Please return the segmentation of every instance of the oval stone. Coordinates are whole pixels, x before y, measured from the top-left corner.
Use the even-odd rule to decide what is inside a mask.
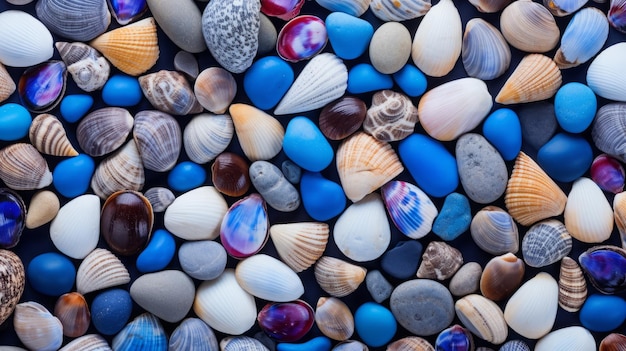
[[[95,162],[91,157],[85,154],[79,154],[77,156],[63,160],[57,164],[53,172],[53,184],[56,190],[62,195],[68,198],[73,198],[85,194],[85,193],[89,187],[92,176],[95,170]]]
[[[301,167],[300,167],[290,160],[285,160],[281,165],[281,170],[286,179],[291,183],[295,184],[299,183],[302,175],[302,171]]]
[[[182,270],[193,278],[200,280],[212,280],[220,276],[227,264],[227,254],[224,248],[218,242],[206,240],[200,241],[191,241],[183,243],[180,247],[178,253],[178,257]]]
[[[377,347],[385,345],[392,339],[396,332],[397,328],[397,324],[393,314],[388,309],[381,305],[373,302],[367,302],[358,307],[354,314],[355,330],[364,343],[372,347]]]
[[[379,270],[373,270],[368,272],[365,279],[366,287],[368,291],[372,297],[376,302],[381,303],[385,300],[389,298],[393,290],[393,287],[387,280]]]
[[[0,140],[5,141],[11,141],[18,140],[25,137],[28,133],[32,119],[28,110],[21,105],[14,103],[8,103],[0,106]]]
[[[283,149],[286,155],[295,163],[304,169],[314,172],[320,171],[326,168],[332,162],[334,155],[333,149],[319,129],[311,120],[305,117],[298,116],[290,120],[287,126],[283,142]]]
[[[70,259],[63,255],[54,252],[50,252],[39,255],[32,259],[28,265],[26,272],[27,279],[31,286],[37,291],[43,294],[53,296],[59,296],[72,290],[75,280],[76,274],[76,270]]]
[[[304,172],[301,179],[300,185],[300,189],[303,205],[308,215],[314,219],[320,221],[326,221],[340,214],[344,209],[346,205],[346,198],[343,189],[339,184],[325,178],[319,172]]]
[[[165,268],[170,262],[175,254],[176,244],[174,238],[170,233],[163,229],[155,230],[147,246],[139,255],[136,262],[137,270],[143,273],[159,271]]]
[[[449,290],[453,295],[458,297],[468,295],[478,291],[480,280],[482,273],[482,267],[476,262],[468,262],[459,269],[452,278],[449,284]]]
[[[329,41],[336,55],[342,59],[351,60],[356,58],[362,55],[368,47],[374,33],[373,27],[368,21],[348,14],[343,12],[333,12],[327,16],[325,22]]]
[[[522,133],[520,121],[516,113],[508,108],[503,108],[495,111],[486,118],[483,125],[483,135],[499,152],[502,157],[505,161],[510,161],[516,158],[521,149],[522,143]]]
[[[397,72],[404,67],[410,56],[412,43],[410,34],[407,28],[402,24],[398,22],[386,22],[375,31],[370,43],[369,50],[369,55],[372,65],[380,72],[386,74],[392,74]]]
[[[19,243],[23,230],[26,225],[26,221],[27,209],[20,195],[6,188],[0,188],[0,247],[5,248],[10,248],[15,246]],[[31,199],[31,207],[29,210],[31,214],[33,213],[32,208],[33,201]]]
[[[593,151],[586,139],[580,136],[563,133],[558,133],[543,146],[539,150],[537,156],[537,162],[546,173],[555,180],[562,182],[571,182],[581,177],[591,166],[593,159]]]
[[[290,184],[279,169],[271,163],[266,161],[256,161],[249,167],[249,174],[253,185],[271,207],[279,211],[286,212],[290,212],[296,210],[300,204],[300,197],[294,186]]]
[[[405,94],[411,97],[418,97],[425,93],[427,86],[427,80],[425,75],[415,66],[411,64],[407,64],[397,72],[393,74],[393,78],[398,86],[402,89]]]
[[[276,351],[328,351],[332,346],[331,340],[324,336],[319,336],[307,341],[302,343],[279,343],[276,347]]]
[[[181,0],[177,1],[159,0],[146,0],[151,13],[159,26],[171,41],[181,49],[191,53],[199,53],[205,50],[206,46],[202,31],[202,16],[198,7],[193,0]]]
[[[393,81],[391,76],[378,72],[372,65],[365,63],[360,63],[350,69],[348,75],[348,80],[347,91],[353,94],[357,94],[387,89],[391,89],[393,86]]]
[[[580,311],[580,320],[582,325],[589,330],[597,332],[607,332],[617,329],[626,319],[626,302],[621,296],[593,294],[587,298]]]
[[[276,56],[268,56],[255,61],[245,73],[243,83],[244,90],[255,107],[264,110],[270,109],[277,105],[278,103],[294,81],[294,71],[288,63]]]
[[[469,229],[472,218],[469,200],[464,195],[457,193],[452,193],[445,197],[443,206],[433,224],[432,231],[444,240],[448,241],[453,240]]]
[[[518,115],[522,131],[522,136],[524,143],[537,150],[543,146],[555,133],[558,127],[558,123],[555,116],[554,107],[551,103],[544,101],[532,103],[522,104],[515,111]]]
[[[205,183],[207,176],[207,174],[204,168],[196,163],[189,161],[185,161],[176,165],[170,172],[168,176],[168,183],[169,187],[176,191],[185,192],[198,187]]]
[[[120,289],[112,289],[103,292],[96,296],[91,304],[91,321],[98,332],[104,335],[112,335],[117,333],[125,326],[129,319],[132,311],[133,303],[130,295],[126,290]]]
[[[597,104],[597,100],[593,90],[584,84],[576,82],[572,82],[562,86],[557,92],[555,96],[554,105],[556,118],[560,126],[566,131],[572,133],[580,133],[586,130],[591,124],[596,114]]]
[[[195,294],[195,287],[193,281],[187,275],[180,271],[176,270],[167,270],[158,272],[146,274],[141,276],[134,281],[130,288],[130,294],[133,300],[145,310],[166,321],[172,323],[178,322],[184,318],[190,310],[194,300]]]
[[[143,94],[139,82],[137,78],[125,75],[121,75],[117,74],[110,77],[105,84],[102,90],[102,98],[105,103],[110,106],[123,107],[128,107],[136,105],[140,102],[143,97]]]
[[[415,240],[409,241],[401,241],[393,248],[389,250],[382,256],[381,267],[386,273],[394,278],[405,280],[414,276],[417,271],[423,248],[419,242]]]
[[[93,97],[89,95],[81,94],[75,95],[66,95],[62,100],[60,104],[60,109],[61,115],[65,121],[70,123],[74,123],[78,121],[87,114],[88,111],[90,110],[94,103]]]
[[[145,247],[150,238],[153,224],[153,213],[152,208],[149,202],[141,193],[129,190],[122,190],[111,195],[105,202],[102,209],[100,221],[100,232],[103,237],[112,251],[118,254],[127,256],[135,254]]]

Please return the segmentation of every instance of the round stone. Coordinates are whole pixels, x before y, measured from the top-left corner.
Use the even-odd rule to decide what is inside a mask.
[[[453,240],[469,229],[472,217],[470,205],[468,200],[464,195],[457,193],[452,193],[445,198],[443,206],[439,214],[434,221],[432,231],[444,240],[448,241]]]
[[[422,253],[423,246],[417,241],[412,240],[408,241],[400,241],[396,246],[385,253],[382,258],[381,263],[382,269],[389,275],[397,279],[401,279],[405,280],[414,276],[417,270]]]
[[[91,157],[85,154],[79,154],[77,156],[65,159],[58,163],[53,172],[53,184],[56,190],[62,195],[68,198],[73,198],[85,194],[85,193],[89,187],[92,176],[95,170],[95,162]]]
[[[393,78],[398,85],[403,91],[407,95],[411,97],[418,97],[422,95],[426,91],[427,87],[427,80],[425,75],[415,66],[411,64],[407,64],[397,72],[393,74]]]
[[[378,72],[372,65],[365,63],[360,63],[350,69],[348,75],[348,82],[347,91],[352,94],[357,94],[387,89],[391,89],[393,86],[393,81],[391,76]]]
[[[373,302],[366,302],[359,307],[355,312],[354,317],[356,331],[364,343],[371,347],[377,347],[385,345],[392,339],[396,332],[397,328],[397,324],[393,314],[388,309],[381,305]]]
[[[337,183],[325,178],[318,172],[304,172],[301,179],[300,188],[303,205],[307,214],[316,220],[321,221],[328,220],[340,214],[344,209],[346,205],[346,198],[342,187]]]
[[[369,55],[372,65],[380,72],[386,74],[392,74],[397,72],[405,66],[410,56],[412,43],[411,36],[407,28],[402,24],[398,22],[386,22],[375,31],[371,40],[369,48]]]
[[[182,244],[179,249],[178,253],[178,257],[182,270],[193,278],[204,281],[214,279],[220,276],[226,267],[227,259],[227,255],[225,250],[222,245],[214,241],[203,240],[205,241],[189,241]]]
[[[621,296],[593,294],[587,298],[580,311],[580,320],[582,325],[589,330],[597,332],[609,332],[619,327],[626,319],[626,302]]]
[[[580,133],[586,130],[591,124],[595,116],[597,107],[597,100],[593,91],[587,86],[581,83],[573,82],[564,85],[558,90],[555,96],[554,105],[556,118],[560,126],[566,131],[572,133]]]
[[[0,106],[0,140],[5,141],[14,141],[25,137],[28,133],[32,119],[29,111],[21,105],[13,103],[7,103]]]
[[[32,259],[28,265],[26,272],[27,279],[31,286],[37,291],[43,294],[51,296],[59,296],[70,291],[74,285],[76,274],[76,270],[70,259],[63,255],[54,252],[50,252],[39,255]]]
[[[126,290],[120,289],[112,289],[103,292],[96,296],[91,304],[91,321],[98,332],[104,335],[112,335],[117,333],[125,326],[129,319],[132,311],[133,303],[130,295]]]
[[[74,123],[78,121],[87,114],[88,111],[90,110],[94,103],[93,97],[89,95],[81,94],[75,95],[66,95],[62,100],[60,104],[60,109],[61,115],[65,121],[70,123]]]
[[[130,294],[133,300],[145,310],[166,321],[172,323],[178,322],[184,318],[190,310],[194,300],[195,294],[195,287],[193,281],[183,272],[176,270],[166,270],[158,272],[146,274],[141,276],[134,281],[130,288]]]
[[[499,152],[502,157],[505,161],[510,161],[516,158],[521,149],[522,143],[522,133],[520,121],[516,113],[508,108],[503,108],[495,111],[486,118],[483,125],[483,135]]]
[[[204,168],[198,164],[190,161],[185,161],[176,165],[170,172],[168,176],[168,183],[169,187],[176,191],[183,192],[196,188],[205,183],[207,174]]]
[[[482,273],[482,267],[477,262],[468,262],[459,269],[452,278],[449,285],[449,289],[452,294],[459,297],[471,294],[478,291],[480,280]]]
[[[294,74],[293,70],[289,64],[277,56],[268,56],[255,61],[245,73],[243,83],[243,87],[246,94],[257,108],[264,110],[270,109],[277,105],[278,103],[294,81]]]
[[[137,269],[142,273],[159,271],[165,268],[171,261],[175,253],[176,245],[174,238],[170,233],[163,229],[155,230],[147,247],[140,253],[137,259],[136,264]]]
[[[327,16],[325,22],[329,41],[336,55],[343,59],[349,60],[354,59],[362,55],[368,47],[374,33],[373,26],[367,21],[361,18],[355,17],[343,12],[333,12]]]
[[[562,133],[558,133],[544,145],[539,150],[537,156],[537,162],[546,173],[555,180],[562,182],[570,182],[579,178],[588,171],[593,161],[593,151],[587,140],[581,136]]]
[[[390,297],[393,290],[393,286],[387,281],[380,271],[376,270],[372,270],[367,273],[365,280],[367,289],[372,297],[377,303],[381,303]]]
[[[140,102],[143,97],[143,94],[139,82],[137,78],[125,75],[114,75],[107,80],[102,90],[102,98],[105,103],[110,106],[124,107],[128,107],[136,105]]]
[[[295,163],[304,169],[314,172],[318,172],[328,167],[332,161],[334,156],[333,150],[329,143],[316,125],[309,118],[299,116],[291,119],[288,123],[283,141],[283,149],[286,155]]]

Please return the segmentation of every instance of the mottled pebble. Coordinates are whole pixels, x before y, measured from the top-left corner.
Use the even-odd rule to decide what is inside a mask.
[[[276,28],[268,17],[261,13],[260,16],[260,22],[258,38],[258,44],[257,55],[262,55],[266,54],[275,49],[278,35]]]
[[[170,172],[167,179],[169,187],[177,191],[184,192],[198,187],[205,183],[207,175],[206,170],[201,166],[196,163],[189,161],[185,161],[176,165]]]
[[[520,121],[516,113],[512,110],[505,108],[496,110],[485,119],[482,130],[484,136],[499,152],[502,157],[505,161],[510,161],[516,158],[521,149],[522,143],[522,131]]]
[[[37,291],[43,294],[51,296],[59,296],[70,291],[74,285],[76,274],[76,270],[72,262],[66,256],[53,252],[41,254],[35,257],[30,261],[26,270],[26,277],[31,286]]]
[[[537,155],[537,162],[546,173],[555,180],[563,182],[570,182],[577,179],[587,172],[590,167],[593,160],[593,152],[591,147],[587,140],[581,136],[562,133],[558,133],[540,148]]]
[[[66,95],[62,100],[60,104],[60,108],[61,116],[64,120],[70,123],[74,123],[78,121],[87,114],[88,111],[90,110],[94,103],[93,97],[89,95],[81,94],[75,95]]]
[[[572,82],[562,86],[557,92],[554,99],[554,105],[556,118],[560,126],[566,131],[572,133],[580,133],[586,130],[591,124],[595,116],[597,107],[597,100],[593,91],[587,86],[581,83],[576,82]]]
[[[136,263],[137,270],[142,273],[159,271],[165,268],[170,262],[175,254],[176,244],[173,235],[163,229],[159,229],[154,231],[146,248],[138,255]]]
[[[444,240],[448,241],[453,240],[463,233],[468,230],[472,219],[469,201],[465,196],[459,193],[452,193],[446,197],[442,208],[438,215],[435,219],[432,230],[434,233]]]
[[[53,184],[56,190],[62,195],[68,198],[73,198],[85,193],[89,187],[92,176],[95,170],[95,162],[91,157],[85,154],[80,154],[74,157],[65,159],[58,163],[53,172]]]
[[[393,287],[382,274],[379,270],[372,270],[367,273],[365,280],[367,289],[372,297],[376,302],[381,303],[390,297],[393,290]]]
[[[281,171],[285,177],[290,183],[295,184],[299,183],[302,175],[302,169],[296,164],[290,160],[285,160],[281,165]]]
[[[279,211],[286,212],[290,212],[296,210],[300,204],[300,196],[294,186],[290,184],[279,169],[271,163],[266,161],[256,161],[249,167],[249,174],[253,185],[262,196],[269,206]]]
[[[554,111],[554,107],[551,103],[545,102],[537,102],[535,103],[523,104],[515,110],[519,118],[522,132],[522,140],[536,151],[540,148],[554,135],[558,126]]]
[[[357,94],[387,89],[391,89],[393,86],[393,81],[391,76],[378,72],[372,65],[365,63],[361,63],[356,65],[349,70],[347,91],[353,94]]]
[[[419,242],[414,240],[408,241],[401,241],[393,248],[387,251],[383,256],[381,262],[381,268],[389,275],[397,279],[401,279],[405,280],[414,276],[417,270],[422,252],[423,248]]]
[[[277,105],[278,103],[294,81],[294,74],[293,70],[289,64],[277,56],[268,56],[255,61],[249,69],[245,72],[243,83],[243,87],[246,94],[257,108],[265,110],[270,109]]]
[[[277,351],[329,351],[332,346],[331,340],[324,336],[319,336],[303,343],[280,343],[276,346]]]
[[[427,87],[427,80],[425,75],[415,66],[411,64],[407,64],[401,69],[397,72],[393,74],[393,78],[396,83],[402,90],[405,94],[411,97],[418,97],[422,95],[426,91]]]
[[[397,328],[397,324],[393,314],[388,309],[381,305],[373,302],[366,302],[359,307],[355,312],[354,316],[356,332],[364,343],[372,347],[378,347],[386,344],[392,339],[396,332]]]
[[[373,26],[366,20],[341,12],[334,12],[328,15],[325,22],[329,41],[336,55],[342,59],[351,60],[356,58],[362,55],[368,47],[374,33]]]
[[[411,36],[407,28],[402,24],[398,22],[386,22],[376,30],[370,42],[369,51],[370,60],[373,66],[380,72],[386,74],[392,74],[397,72],[405,66],[411,54],[411,49],[412,43]]]
[[[121,289],[113,289],[102,292],[94,298],[91,304],[91,319],[94,326],[98,332],[104,335],[112,335],[117,333],[125,326],[129,319],[132,311],[132,300],[128,291]]]
[[[303,205],[307,214],[317,221],[324,221],[330,219],[339,215],[346,208],[346,197],[342,187],[337,183],[327,179],[317,172],[304,172],[301,179],[300,188]]]
[[[182,270],[193,278],[200,280],[211,280],[217,278],[225,269],[227,261],[227,255],[225,250],[222,245],[214,241],[205,240],[203,241],[189,241],[182,244],[179,249],[178,256]]]
[[[141,276],[134,281],[130,288],[130,294],[133,300],[145,310],[166,321],[172,323],[178,322],[184,318],[192,307],[195,295],[195,287],[193,281],[183,272],[176,270],[167,270],[158,272],[146,274]]]
[[[175,2],[164,0],[147,0],[147,4],[159,27],[175,45],[182,49],[191,53],[199,53],[207,49],[202,32],[202,16],[198,7],[193,0],[180,0]]]
[[[0,140],[5,141],[12,141],[20,139],[27,135],[32,121],[32,119],[29,111],[21,105],[13,103],[7,103],[0,106]]]
[[[143,97],[143,94],[139,82],[137,78],[125,75],[114,75],[108,79],[102,90],[102,98],[105,103],[110,106],[123,107],[128,107],[137,105]]]
[[[592,331],[599,332],[607,332],[617,329],[626,319],[626,301],[620,296],[593,294],[588,297],[582,307],[579,315],[581,323],[584,327]]]
[[[450,280],[449,287],[450,292],[455,296],[459,297],[471,294],[478,291],[480,280],[482,273],[482,267],[477,262],[468,262],[462,266]]]

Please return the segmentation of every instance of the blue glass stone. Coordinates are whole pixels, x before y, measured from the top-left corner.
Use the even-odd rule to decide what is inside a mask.
[[[254,193],[238,201],[231,206],[223,217],[220,229],[220,239],[223,246],[227,253],[233,257],[241,259],[254,255],[263,248],[267,241],[269,236],[269,220],[266,208],[266,203],[259,193]]]
[[[555,180],[563,182],[570,182],[579,178],[589,170],[593,160],[593,151],[587,140],[581,136],[562,133],[558,133],[544,145],[539,150],[537,156],[537,162],[546,173]]]
[[[586,274],[593,286],[601,292],[607,294],[614,294],[626,291],[626,251],[618,247],[606,245],[602,246],[597,246],[590,249],[580,255],[579,260],[581,267]]]
[[[280,343],[276,346],[277,351],[327,351],[331,350],[332,344],[329,338],[323,336],[319,336],[305,342],[296,344],[294,343]]]
[[[246,72],[244,76],[243,84],[244,90],[251,101],[257,108],[264,110],[270,109],[277,105],[280,100],[290,87],[294,80],[294,75],[293,70],[289,64],[277,56],[267,56],[254,62]]]
[[[333,149],[317,126],[309,119],[305,117],[299,116],[291,119],[288,123],[283,141],[283,149],[286,155],[295,163],[304,169],[315,172],[323,170],[332,162],[334,155]]]
[[[58,163],[53,172],[53,184],[56,190],[62,195],[68,198],[73,198],[85,194],[85,193],[89,187],[91,179],[95,169],[95,162],[91,157],[85,154],[80,154],[74,157],[66,159]]]
[[[131,315],[133,302],[131,297],[128,291],[120,289],[112,289],[101,293],[94,298],[91,307],[91,321],[98,332],[104,335],[112,335],[118,333],[127,323]]]
[[[146,0],[108,0],[109,6],[111,8],[113,16],[120,25],[124,25],[129,23],[135,19],[141,16],[148,8]]]
[[[78,121],[87,114],[87,113],[93,105],[94,101],[90,95],[79,94],[77,95],[69,95],[65,96],[61,102],[60,107],[61,116],[69,123],[74,123]]]
[[[60,101],[65,91],[66,86],[67,70],[64,62],[54,60],[45,62],[27,69],[22,75],[18,83],[18,94],[23,105],[29,110],[36,113],[42,113],[52,110]]]
[[[354,314],[355,326],[356,331],[364,343],[371,347],[379,347],[388,343],[395,335],[397,328],[396,320],[390,310],[379,304],[372,302],[366,302],[359,307]]]
[[[393,81],[390,75],[383,74],[377,71],[371,64],[361,63],[351,68],[348,74],[348,82],[347,91],[353,94],[357,94],[387,89],[391,89],[393,86]]]
[[[72,290],[75,280],[76,274],[76,270],[70,259],[63,255],[53,252],[39,255],[32,259],[28,265],[26,272],[27,279],[32,287],[37,291],[43,294],[53,296],[59,296]]]
[[[159,271],[165,268],[171,262],[176,250],[176,244],[173,236],[167,231],[163,229],[157,229],[153,234],[147,246],[139,255],[136,262],[136,266],[139,271],[143,273]]]
[[[398,85],[403,91],[407,95],[411,97],[418,97],[422,95],[426,91],[427,87],[427,81],[426,77],[418,68],[411,64],[407,64],[399,71],[393,74],[393,78]]]
[[[582,325],[589,330],[597,332],[607,332],[617,329],[626,319],[626,302],[622,297],[607,295],[593,294],[587,298],[580,311],[580,320]]]
[[[338,184],[325,178],[319,172],[311,172],[305,171],[302,176],[300,183],[300,191],[304,208],[308,215],[314,219],[320,221],[326,221],[340,214],[345,209],[346,203],[346,198],[342,187]]]
[[[469,229],[472,218],[470,204],[466,196],[458,193],[451,193],[446,197],[442,208],[439,214],[435,219],[432,229],[434,233],[444,240],[449,241],[453,240]]]
[[[516,113],[509,109],[503,108],[495,111],[486,118],[483,127],[483,136],[497,149],[504,160],[510,161],[516,158],[521,149],[522,143],[522,133],[520,121]]]
[[[462,327],[458,325],[453,325],[453,326],[442,331],[438,336],[435,342],[435,351],[469,351],[474,350],[474,345],[473,338],[469,331]]]
[[[206,180],[207,175],[205,170],[199,165],[193,162],[186,161],[178,164],[171,170],[168,176],[168,183],[169,187],[177,191],[184,192],[201,186]]]
[[[25,226],[26,207],[20,195],[8,189],[2,188],[0,191],[0,247],[5,248],[11,248],[18,244],[23,230]]]
[[[32,120],[31,116],[27,109],[21,105],[13,103],[8,103],[0,106],[0,140],[5,141],[14,141],[25,137],[28,133]]]
[[[138,79],[127,75],[118,75],[111,76],[105,84],[102,91],[102,98],[105,103],[110,106],[123,107],[129,107],[137,105],[142,100],[143,94]]]
[[[368,47],[374,32],[374,28],[368,21],[348,14],[343,12],[333,12],[327,16],[325,21],[328,38],[331,45],[336,55],[343,59],[350,60],[355,59],[362,55]]]
[[[576,82],[572,82],[562,86],[556,93],[554,102],[555,114],[557,120],[560,126],[566,131],[572,133],[580,133],[586,130],[592,122],[596,114],[597,106],[597,100],[593,91],[587,86],[581,83]]]

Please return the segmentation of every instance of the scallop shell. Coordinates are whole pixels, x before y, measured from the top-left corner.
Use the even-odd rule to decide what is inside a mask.
[[[351,15],[355,17],[360,17],[364,13],[365,13],[370,5],[372,0],[315,0],[321,6],[332,12],[343,12]]]
[[[381,193],[388,213],[393,222],[402,233],[412,239],[419,239],[425,236],[431,231],[433,222],[438,214],[438,210],[429,197],[418,187],[407,182],[394,180],[384,185],[381,189]]]
[[[511,52],[507,43],[499,30],[489,23],[482,19],[478,18],[474,18],[467,22],[463,37],[462,52],[462,59],[464,67],[469,76],[485,80],[490,80],[501,76],[509,67],[511,59]]]
[[[519,250],[519,239],[518,228],[513,219],[508,213],[499,207],[491,206],[487,206],[477,212],[472,220],[470,227],[470,231],[473,241],[483,250],[494,255],[501,255],[508,252],[515,253]]]
[[[626,193],[622,192],[615,195],[613,202],[613,207],[615,223],[620,234],[622,248],[626,249]]]
[[[588,69],[586,78],[588,86],[598,95],[607,99],[618,101],[626,102],[626,71],[622,70],[623,57],[626,55],[626,43],[621,42],[613,45],[604,50],[593,60]]]
[[[76,129],[76,136],[79,144],[82,150],[89,155],[95,157],[104,155],[114,151],[124,144],[133,126],[134,121],[132,115],[125,109],[117,107],[106,107],[94,111],[90,113],[81,120]]]
[[[23,143],[16,143],[0,149],[0,177],[6,186],[15,190],[29,190],[40,189],[49,185],[52,183],[52,174],[49,169],[46,161],[36,149],[31,144]]]
[[[421,262],[416,275],[419,278],[443,280],[450,279],[463,264],[463,258],[461,252],[455,248],[443,242],[431,241],[424,251]]]
[[[248,159],[253,162],[259,160],[269,160],[278,154],[282,148],[282,144],[285,133],[284,128],[278,120],[261,110],[249,105],[243,104],[234,104],[230,106],[229,110],[241,148]]]
[[[58,214],[60,207],[60,202],[58,197],[54,192],[47,190],[41,190],[34,194],[29,205],[26,215],[25,224],[26,228],[31,229],[37,228],[52,221]]]
[[[354,331],[354,318],[348,306],[342,301],[335,297],[320,297],[318,300],[315,312],[315,321],[322,334],[334,340],[344,341],[350,338]]]
[[[537,268],[547,266],[559,261],[568,255],[572,248],[572,238],[561,221],[555,220],[546,220],[535,224],[529,228],[524,237],[522,243],[522,252],[525,263],[529,266]]]
[[[105,0],[38,0],[36,6],[37,17],[54,33],[66,38],[78,41],[88,41],[97,37],[106,31],[111,22],[111,15]]]
[[[286,302],[294,300],[300,297],[304,292],[304,287],[302,282],[296,273],[288,266],[279,260],[264,254],[258,254],[247,258],[237,264],[235,273],[238,284],[246,291],[252,295],[265,300],[277,302]]]
[[[167,230],[173,234],[185,240],[214,240],[219,234],[219,230],[222,219],[228,209],[228,205],[222,196],[214,187],[208,186],[204,186],[192,190],[185,193],[176,198],[172,204],[166,209],[164,217],[164,224]]]
[[[157,317],[150,313],[143,313],[135,318],[122,329],[112,340],[112,349],[119,351],[148,350],[165,350],[167,347],[167,337],[164,329]]]
[[[51,223],[50,228],[50,238],[57,249],[64,254],[75,259],[83,259],[96,248],[99,239],[100,231],[100,200],[96,195],[86,194],[76,197],[61,207],[58,213]]]
[[[626,162],[626,151],[624,151],[626,147],[626,103],[609,103],[599,108],[594,119],[591,135],[596,147],[602,151],[617,158],[622,162]]]
[[[604,194],[597,184],[590,179],[584,177],[575,181],[569,194],[565,208],[564,215],[564,222],[567,229],[571,236],[580,241],[588,243],[600,243],[609,239],[613,229],[614,219],[612,209]]]
[[[394,21],[399,22],[414,19],[425,15],[431,8],[431,0],[403,0],[399,1],[389,0],[372,0],[369,6],[374,15],[383,21]]]
[[[222,114],[226,111],[233,100],[237,92],[237,84],[231,73],[219,67],[210,67],[201,72],[196,78],[194,86],[194,93],[199,103],[205,108],[211,112],[217,114]]]
[[[551,98],[561,86],[562,80],[561,71],[554,62],[546,56],[539,54],[531,54],[524,57],[499,92],[495,99],[497,103],[508,105],[509,104],[523,103],[539,101]]]
[[[78,269],[76,279],[76,288],[78,292],[84,295],[91,292],[100,290],[119,285],[130,283],[130,276],[128,271],[120,259],[108,250],[101,248],[96,248],[82,261]]]
[[[383,90],[374,94],[372,98],[372,104],[368,110],[363,125],[364,131],[379,140],[388,142],[401,140],[413,133],[415,126],[418,121],[418,114],[417,109],[409,98],[403,94],[389,90]]]
[[[247,336],[243,336],[232,336],[226,337],[220,341],[220,350],[225,351],[269,351],[269,349],[262,343],[258,340]]]
[[[505,8],[506,6],[510,4],[511,0],[470,0],[469,2],[479,11],[485,13],[493,13],[498,12]]]
[[[91,187],[96,195],[104,200],[113,193],[120,190],[131,190],[140,191],[143,187],[145,180],[143,164],[134,140],[130,140],[126,145],[112,155],[103,160],[97,167],[91,180]]]
[[[578,312],[586,300],[587,294],[587,285],[581,268],[575,260],[566,256],[561,261],[560,271],[558,284],[559,286],[559,306],[569,312]]]
[[[54,308],[54,314],[61,322],[63,326],[63,335],[74,338],[85,334],[89,326],[91,319],[89,308],[85,299],[80,293],[75,292],[71,292],[62,295],[58,298]]]
[[[387,346],[387,351],[435,351],[434,347],[425,339],[415,336],[409,336],[397,340],[393,342]]]
[[[315,277],[317,282],[323,290],[332,296],[337,297],[343,297],[349,295],[357,289],[365,279],[367,271],[365,268],[355,265],[337,258],[327,256],[323,256],[316,262],[314,271]]]
[[[0,103],[6,100],[14,93],[16,89],[16,85],[12,78],[2,63],[0,63]]]
[[[56,156],[76,156],[78,153],[71,144],[67,136],[64,128],[61,122],[54,116],[50,114],[39,114],[32,122],[29,129],[29,138],[32,145],[36,147],[40,153]]]
[[[172,333],[168,345],[168,351],[183,351],[187,350],[204,351],[214,351],[218,350],[218,342],[214,332],[205,322],[198,318],[187,318],[181,322]]]
[[[543,0],[544,6],[555,16],[562,17],[567,16],[577,11],[586,4],[589,0]]]
[[[455,306],[456,314],[464,326],[480,338],[494,344],[501,344],[507,339],[508,333],[508,328],[502,311],[496,303],[478,294],[470,294],[456,301]]]
[[[559,41],[560,35],[559,29],[550,11],[540,4],[529,0],[522,0],[513,2],[504,9],[500,17],[500,27],[503,35],[507,42],[517,49],[531,53],[540,53],[549,51],[556,47]]]
[[[168,171],[174,167],[178,159],[182,145],[182,134],[178,122],[171,116],[165,113],[158,111],[151,111],[145,110],[135,114],[133,133],[133,137],[145,168],[153,171],[160,172]]]
[[[0,13],[0,37],[2,40],[0,43],[0,63],[13,67],[27,67],[36,65],[45,61],[51,58],[54,52],[52,35],[43,23],[36,18],[25,12],[16,10],[8,10]]]
[[[88,44],[104,55],[113,65],[121,71],[129,75],[138,76],[154,66],[159,56],[159,50],[156,24],[154,18],[150,17],[128,25],[112,30],[101,35]]]
[[[537,351],[592,351],[596,350],[596,343],[592,334],[586,329],[580,326],[572,326],[553,331],[545,336],[536,343],[534,350]]]
[[[52,315],[45,307],[38,303],[33,301],[17,304],[14,314],[13,325],[15,332],[22,343],[31,350],[51,351],[59,349],[63,341],[63,327],[59,319]]]
[[[199,164],[204,164],[209,162],[214,159],[228,147],[234,135],[234,126],[233,121],[229,115],[221,115],[201,114],[192,118],[185,128],[183,135],[183,143],[186,153],[191,160]]]
[[[403,172],[404,168],[395,152],[389,144],[378,140],[366,133],[360,132],[346,139],[339,147],[336,156],[336,164],[342,186],[347,197],[354,202],[357,202]]]
[[[519,223],[525,226],[529,226],[543,219],[560,215],[565,208],[567,197],[554,181],[540,168],[538,164],[523,152],[520,152],[516,159],[512,174],[508,182],[505,194],[505,204],[512,217]]]
[[[278,224],[270,226],[270,236],[278,254],[282,260],[286,264],[297,273],[304,271],[314,264],[323,254],[329,238],[329,228],[328,224],[319,222],[301,222],[300,223]]]
[[[525,271],[525,266],[523,261],[510,252],[503,255],[492,258],[486,265],[480,279],[480,289],[482,294],[489,299],[493,301],[499,301],[504,299],[511,295],[519,286],[523,279]]]
[[[101,336],[97,334],[88,334],[73,340],[67,344],[62,348],[58,351],[112,351],[106,340]]]
[[[608,37],[609,29],[609,24],[604,13],[598,9],[589,7],[581,10],[572,17],[561,38],[561,45],[555,55],[554,60],[559,68],[563,69],[568,68],[575,67],[588,61],[601,50]]]
[[[412,58],[416,66],[425,74],[434,77],[441,77],[447,75],[453,68],[460,55],[462,46],[462,24],[460,15],[452,0],[442,0],[432,7],[424,17],[418,27],[413,40],[412,49]]]
[[[161,111],[174,115],[184,115],[198,113],[202,112],[202,107],[197,100],[191,87],[183,75],[176,71],[160,70],[160,71],[141,76],[138,79],[144,95],[149,101],[153,107]]]
[[[603,338],[599,346],[599,351],[622,351],[626,350],[626,335],[616,333],[612,333]]]
[[[68,72],[70,73],[78,87],[87,92],[91,92],[102,88],[108,79],[110,74],[110,66],[107,60],[101,54],[91,47],[83,43],[79,42],[70,43],[66,42],[56,42],[55,45],[67,67]]]
[[[152,207],[154,212],[164,212],[171,203],[175,200],[175,196],[171,190],[167,188],[163,187],[153,187],[144,192],[144,196],[148,199]]]

